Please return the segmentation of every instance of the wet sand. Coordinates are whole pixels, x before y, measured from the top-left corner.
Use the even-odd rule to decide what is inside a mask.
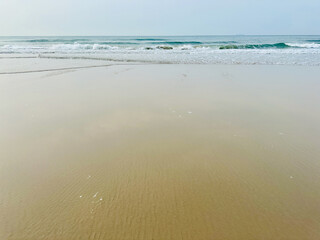
[[[0,239],[21,240],[61,240],[114,239],[118,240],[145,239],[245,239],[320,239],[320,81],[320,67],[280,66],[159,65],[124,65],[95,68],[6,75],[0,75]]]

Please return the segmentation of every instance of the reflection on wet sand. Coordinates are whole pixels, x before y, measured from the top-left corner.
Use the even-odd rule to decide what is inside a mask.
[[[320,239],[320,145],[320,109],[315,103],[319,102],[319,68],[265,66],[156,65],[142,66],[118,66],[54,74],[40,73],[0,76],[0,239],[57,239],[61,240],[82,239]]]

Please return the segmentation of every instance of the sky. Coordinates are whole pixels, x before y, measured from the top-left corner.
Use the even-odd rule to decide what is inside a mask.
[[[142,36],[151,35],[218,35],[241,34],[252,34],[263,35],[274,34],[278,35],[285,34],[305,34],[316,35],[320,34],[320,0],[160,0],[50,0],[0,0],[0,36],[31,36],[60,35],[69,36],[76,35],[80,36],[89,35],[121,36],[138,35]]]

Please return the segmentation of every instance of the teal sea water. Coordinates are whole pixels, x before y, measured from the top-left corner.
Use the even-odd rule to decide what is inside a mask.
[[[305,65],[320,66],[320,36],[313,35],[309,36],[305,35],[301,36],[257,36],[238,35],[234,36],[145,36],[141,37],[133,36],[123,37],[85,36],[63,37],[59,36],[45,37],[38,36],[30,37],[0,37],[0,58],[13,57],[30,56],[54,58],[89,58],[105,60],[124,61],[131,61],[163,63],[193,63],[204,64],[208,63],[221,64],[268,64],[291,65]]]

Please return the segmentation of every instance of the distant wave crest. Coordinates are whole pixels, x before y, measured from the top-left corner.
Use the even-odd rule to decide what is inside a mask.
[[[307,42],[316,43],[320,44],[320,39],[315,39],[317,40],[306,40]]]
[[[47,38],[49,39],[33,39],[21,40],[21,42],[38,43],[75,43],[81,41],[87,41],[87,39],[51,39]]]
[[[237,45],[224,45],[219,47],[219,49],[261,49],[274,48],[279,49],[290,48],[291,46],[285,43],[277,43],[273,44],[255,44]]]

